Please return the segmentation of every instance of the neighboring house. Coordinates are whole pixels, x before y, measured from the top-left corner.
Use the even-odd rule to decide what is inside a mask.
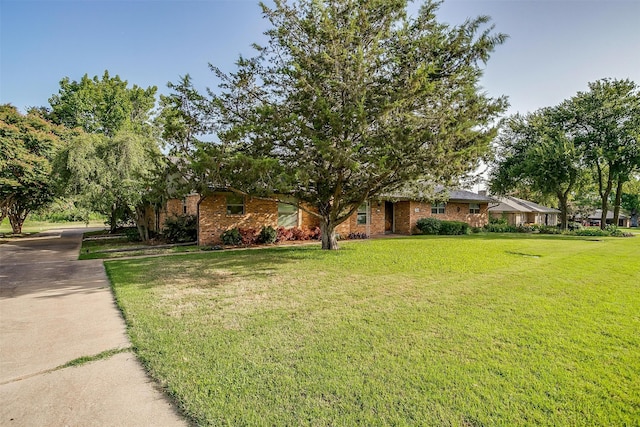
[[[488,204],[494,200],[486,196],[466,191],[449,191],[447,202],[435,203],[415,200],[409,197],[400,195],[386,195],[366,202],[348,219],[336,228],[336,232],[344,237],[352,233],[360,233],[372,236],[395,233],[407,235],[415,233],[416,222],[421,218],[434,217],[439,219],[464,221],[474,227],[480,227],[488,223]],[[271,199],[245,196],[230,192],[219,191],[205,197],[197,205],[197,195],[195,205],[197,209],[198,221],[198,244],[203,246],[220,243],[220,235],[225,231],[236,227],[259,229],[264,226],[281,227],[315,227],[319,225],[319,219],[310,213],[291,204],[281,203]],[[178,203],[171,201],[167,205],[166,213],[176,211],[168,208]],[[191,205],[186,201],[187,209]]]
[[[601,216],[602,210],[598,208],[596,211],[584,218],[579,214],[575,216],[575,220],[582,222],[583,225],[590,226],[600,226],[601,220]],[[620,212],[618,222],[618,227],[630,227],[630,218],[626,215]],[[613,211],[607,211],[606,222],[607,225],[613,224],[613,218],[614,216]]]
[[[505,218],[509,225],[517,226],[527,224],[532,224],[554,226],[558,225],[558,215],[560,212],[558,209],[546,207],[533,202],[509,196],[502,197],[492,196],[499,204],[494,204],[489,207],[489,214],[495,218]]]

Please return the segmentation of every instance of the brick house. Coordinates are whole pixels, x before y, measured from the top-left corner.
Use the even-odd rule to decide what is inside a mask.
[[[281,227],[315,227],[319,225],[319,219],[306,211],[291,204],[281,203],[271,199],[238,195],[230,192],[219,191],[205,197],[201,201],[199,195],[193,194],[183,199],[172,199],[156,214],[155,229],[159,231],[165,219],[169,216],[184,213],[198,215],[198,245],[220,244],[220,235],[225,231],[236,227],[260,229],[264,226]],[[336,228],[336,232],[344,237],[352,233],[360,233],[372,236],[387,234],[409,235],[416,232],[416,223],[420,218],[433,217],[444,220],[464,221],[474,227],[480,227],[488,223],[488,204],[494,200],[486,196],[467,191],[449,191],[447,202],[433,203],[401,195],[386,195],[366,202],[348,219]]]
[[[489,213],[491,217],[500,218],[506,218],[509,225],[517,226],[527,224],[532,224],[552,226],[558,225],[558,217],[560,210],[540,205],[533,202],[509,196],[503,197],[494,197],[498,203],[493,205],[489,208]]]

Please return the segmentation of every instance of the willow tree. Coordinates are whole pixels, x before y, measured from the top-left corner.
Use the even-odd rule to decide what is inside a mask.
[[[294,196],[320,218],[323,249],[338,249],[334,228],[346,220],[365,200],[413,182],[449,183],[473,170],[487,151],[495,132],[491,123],[506,107],[506,99],[489,97],[478,88],[482,69],[494,48],[507,38],[495,32],[488,17],[482,16],[455,27],[438,22],[435,14],[440,2],[426,2],[414,17],[407,14],[407,0],[301,0],[293,2],[275,0],[272,8],[261,3],[263,15],[272,24],[266,34],[268,41],[262,46],[255,46],[256,56],[239,58],[236,72],[226,73],[211,65],[221,82],[217,91],[210,91],[217,112],[218,136],[222,144],[232,148],[236,162],[240,157],[253,168],[263,161],[272,166],[271,170],[252,178],[248,192],[256,187]]]

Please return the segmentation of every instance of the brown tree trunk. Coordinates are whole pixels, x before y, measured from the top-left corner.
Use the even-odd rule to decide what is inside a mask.
[[[25,221],[28,212],[19,210],[19,211],[12,212],[10,211],[8,215],[9,219],[12,229],[12,234],[21,234],[24,221]]]
[[[110,222],[110,234],[115,234],[117,226],[117,209],[114,204],[111,209]]]
[[[320,226],[322,239],[322,250],[338,250],[338,243],[335,231],[335,224],[332,223],[330,219],[326,218],[322,218],[320,222]]]
[[[149,229],[146,222],[145,214],[145,210],[144,206],[137,206],[135,213],[135,220],[139,235],[140,239],[144,242],[149,242]]]
[[[618,226],[619,221],[619,217],[621,206],[621,198],[622,194],[623,180],[619,179],[617,183],[615,200],[614,205],[613,225]]]
[[[559,208],[561,212],[560,215],[561,224],[561,228],[563,231],[567,229],[568,217],[568,197],[564,194],[560,193],[559,195],[558,193]]]

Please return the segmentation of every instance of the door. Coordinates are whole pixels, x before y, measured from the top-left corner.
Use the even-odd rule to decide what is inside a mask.
[[[394,230],[394,212],[393,203],[391,202],[386,201],[385,204],[385,233],[392,233]]]

